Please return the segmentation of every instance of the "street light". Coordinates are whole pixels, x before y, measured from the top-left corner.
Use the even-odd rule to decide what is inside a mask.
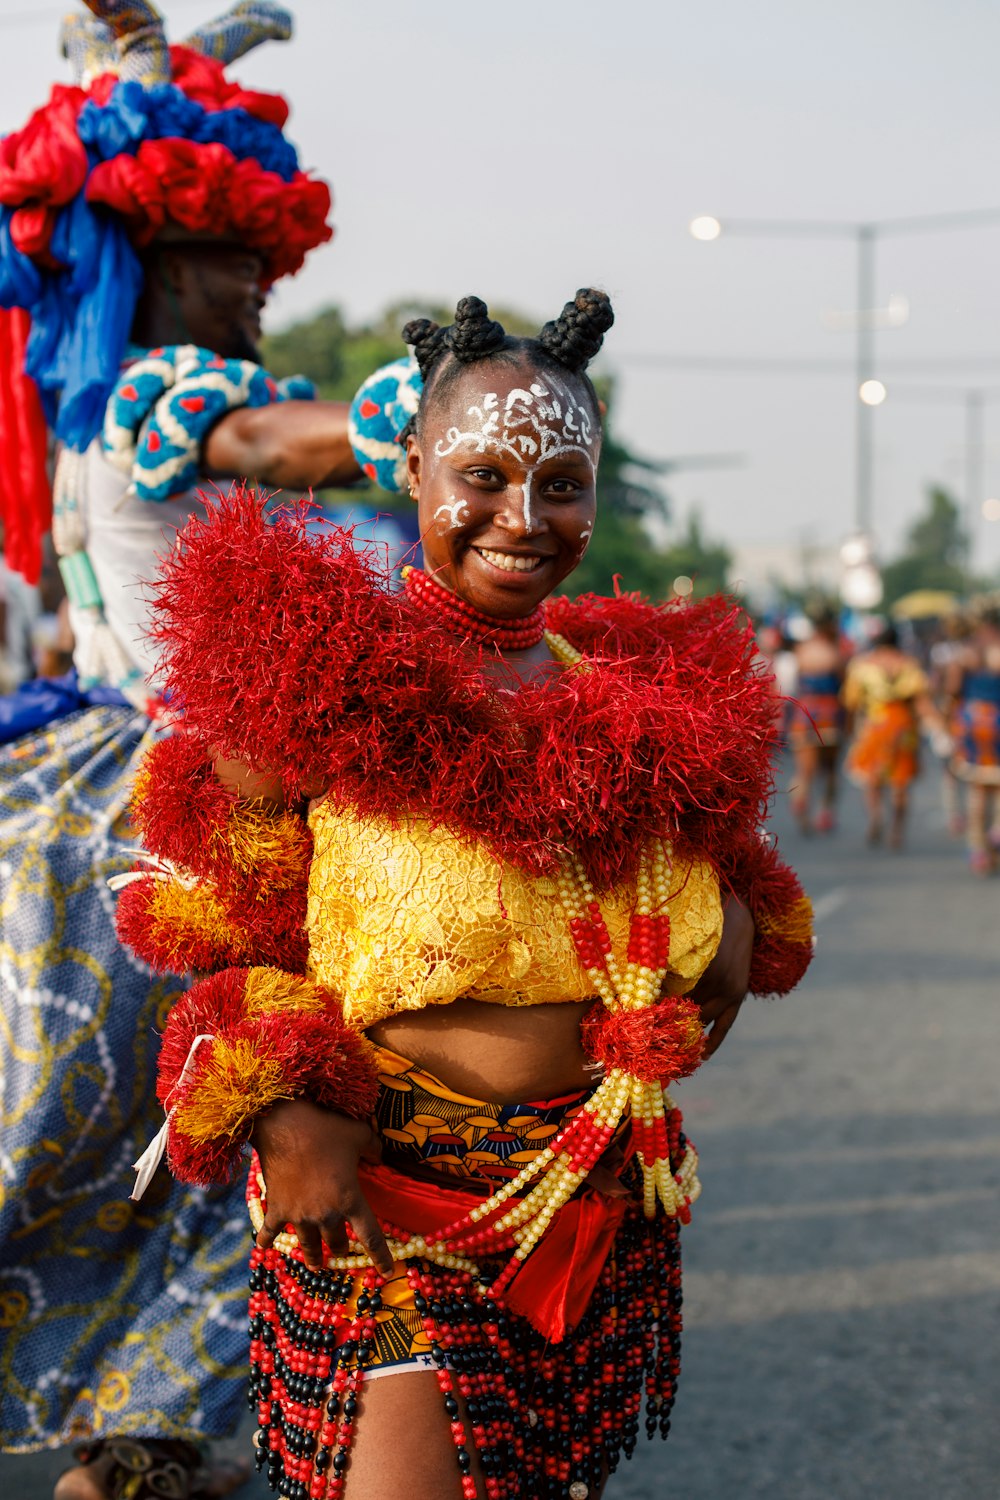
[[[870,407],[875,407],[883,404],[887,396],[887,389],[882,381],[875,379],[868,379],[859,386],[858,395],[861,402]]]
[[[870,531],[872,514],[873,445],[872,412],[880,402],[869,403],[861,392],[874,380],[874,334],[880,318],[875,305],[875,256],[877,239],[888,235],[915,234],[1000,224],[1000,208],[870,221],[821,221],[729,219],[703,214],[690,221],[689,232],[700,241],[712,241],[730,233],[747,236],[803,238],[853,238],[856,248],[857,304],[855,351],[855,388],[858,395],[855,436],[855,529],[864,535]]]

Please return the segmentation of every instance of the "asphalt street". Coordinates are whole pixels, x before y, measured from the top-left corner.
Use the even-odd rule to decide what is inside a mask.
[[[819,944],[812,970],[798,993],[782,1002],[749,1002],[723,1050],[677,1093],[701,1156],[704,1191],[685,1239],[686,1331],[681,1388],[670,1443],[642,1449],[607,1487],[606,1500],[996,1500],[1000,1493],[1000,1104],[1000,880],[976,881],[944,829],[935,776],[918,784],[910,844],[902,854],[864,847],[858,794],[845,789],[841,830],[830,837],[803,839],[779,803],[776,824],[786,856],[799,868],[817,909]],[[67,1457],[56,1453],[0,1460],[0,1496],[43,1500]],[[241,1494],[255,1500],[269,1493],[255,1482]]]

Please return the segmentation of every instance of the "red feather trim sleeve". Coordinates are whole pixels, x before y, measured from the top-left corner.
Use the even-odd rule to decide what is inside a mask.
[[[374,1108],[378,1085],[373,1047],[344,1021],[337,998],[309,979],[268,968],[232,968],[196,983],[174,1006],[167,1021],[160,1054],[157,1095],[168,1116],[168,1162],[176,1177],[198,1186],[234,1180],[255,1118],[280,1100],[304,1096],[354,1118],[365,1119]]]
[[[733,843],[722,870],[723,883],[750,909],[756,928],[748,990],[756,996],[781,996],[798,986],[812,960],[814,949],[812,905],[794,871],[782,861],[773,842],[763,835]]]
[[[156,970],[178,973],[213,970],[247,964],[273,964],[292,971],[304,969],[307,949],[304,929],[311,836],[303,818],[289,812],[273,812],[241,801],[217,780],[204,748],[181,731],[156,744],[146,757],[135,784],[131,812],[150,859],[147,868],[135,872],[120,894],[115,921],[122,941]]]

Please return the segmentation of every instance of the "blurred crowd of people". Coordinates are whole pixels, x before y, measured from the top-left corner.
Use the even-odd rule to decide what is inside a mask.
[[[868,843],[902,849],[905,839],[912,785],[921,770],[922,740],[942,764],[946,822],[951,835],[966,838],[971,870],[982,877],[996,873],[1000,859],[1000,594],[982,596],[949,614],[916,626],[873,616],[860,622],[843,620],[835,608],[822,604],[758,627],[758,646],[773,675],[783,740],[793,763],[789,801],[802,834],[828,834],[834,832],[841,770],[861,789],[866,806]]]

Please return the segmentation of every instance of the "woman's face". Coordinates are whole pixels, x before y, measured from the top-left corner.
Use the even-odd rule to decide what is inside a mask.
[[[412,493],[417,502],[426,571],[463,600],[496,617],[513,618],[530,614],[578,564],[588,545],[596,514],[595,479],[600,446],[600,430],[582,384],[567,372],[566,378],[541,373],[527,361],[513,364],[485,361],[470,367],[424,414],[421,435],[408,441],[407,463]]]

